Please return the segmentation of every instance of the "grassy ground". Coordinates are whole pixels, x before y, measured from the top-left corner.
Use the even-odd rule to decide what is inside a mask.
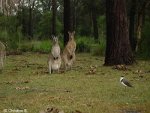
[[[28,113],[39,113],[39,111],[47,109],[47,107],[55,107],[62,110],[66,113],[150,113],[150,61],[138,61],[138,64],[132,66],[128,66],[129,70],[123,71],[116,70],[111,67],[103,67],[104,57],[94,57],[89,54],[78,54],[76,62],[72,70],[64,73],[59,74],[55,74],[49,75],[47,67],[47,54],[29,53],[25,53],[22,55],[17,55],[9,56],[8,55],[4,71],[0,75],[0,113],[2,113],[4,109],[27,109]],[[123,75],[133,84],[134,88],[129,88],[125,89],[119,82],[120,75]],[[94,74],[89,74],[90,66],[97,66],[96,70]]]

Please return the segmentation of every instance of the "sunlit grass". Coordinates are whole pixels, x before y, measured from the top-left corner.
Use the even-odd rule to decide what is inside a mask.
[[[125,71],[120,71],[112,69],[112,67],[103,67],[104,57],[94,57],[89,54],[78,54],[76,62],[72,70],[65,73],[48,75],[47,62],[48,54],[29,53],[25,53],[22,55],[12,56],[8,56],[5,67],[1,75],[0,84],[0,113],[4,109],[27,109],[29,113],[39,113],[39,111],[43,110],[50,106],[53,106],[63,110],[67,113],[72,113],[72,111],[78,110],[84,113],[121,113],[125,111],[139,111],[142,113],[148,113],[150,110],[149,105],[150,107],[150,75],[149,71],[150,61],[138,61],[138,63],[128,67],[131,70]],[[133,84],[134,88],[129,88],[125,89],[119,82],[120,75],[123,75]],[[97,66],[96,73],[94,74],[86,74],[89,72],[90,66]],[[136,70],[141,70],[142,73],[135,74]],[[139,77],[142,74],[143,78]]]

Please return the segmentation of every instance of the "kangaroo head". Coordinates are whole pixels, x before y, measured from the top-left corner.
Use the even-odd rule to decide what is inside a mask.
[[[58,37],[56,36],[52,36],[52,39],[54,44],[58,43]]]
[[[68,31],[69,36],[69,40],[70,40],[74,39],[75,31],[72,32]]]

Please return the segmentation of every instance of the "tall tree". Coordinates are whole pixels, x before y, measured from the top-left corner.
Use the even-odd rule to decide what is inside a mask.
[[[136,45],[135,29],[135,24],[136,16],[137,4],[137,0],[131,0],[131,4],[130,2],[131,6],[130,5],[129,19],[129,37],[132,50],[133,51],[135,51]]]
[[[66,45],[69,39],[69,36],[68,31],[73,31],[73,17],[72,13],[71,0],[64,0],[64,45]]]
[[[98,41],[99,34],[98,31],[97,18],[96,8],[93,7],[91,13],[92,13],[92,17],[93,29],[93,34],[95,41]]]
[[[72,7],[73,20],[73,29],[77,28],[76,27],[76,5],[78,4],[78,0],[73,0],[72,3],[73,9]]]
[[[56,11],[57,9],[56,4],[56,0],[52,0],[52,34],[55,35],[56,35]]]
[[[87,9],[87,12],[89,12],[92,24],[92,34],[94,37],[95,41],[97,41],[99,36],[98,29],[97,18],[99,14],[99,10],[98,12],[99,8],[99,6],[101,2],[102,1],[96,0],[83,0],[83,6],[86,11]]]
[[[150,0],[144,0],[142,4],[142,6],[140,3],[140,8],[138,8],[139,10],[138,11],[137,18],[137,22],[136,33],[137,37],[136,35],[137,40],[136,49],[135,51],[137,52],[138,50],[141,39],[141,33],[142,35],[141,31],[142,33],[142,27],[144,22],[145,12],[146,8],[150,5]]]
[[[125,0],[106,0],[106,24],[107,29],[106,29],[107,34],[106,49],[105,61],[105,65],[113,65],[122,64],[126,64],[128,65],[133,63],[134,61],[133,55],[132,52],[130,45],[129,39],[129,35],[128,26],[127,17],[125,5]]]
[[[20,9],[19,9],[21,14],[21,18],[22,30],[23,35],[27,35],[28,33],[27,29],[28,31],[27,21],[25,17],[26,17],[26,8],[24,4],[25,4],[25,0],[22,0],[21,4],[20,2]]]
[[[28,32],[29,38],[30,40],[32,36],[33,38],[33,20],[32,15],[33,17],[32,11],[33,13],[34,4],[35,0],[29,0],[29,14],[28,27]]]

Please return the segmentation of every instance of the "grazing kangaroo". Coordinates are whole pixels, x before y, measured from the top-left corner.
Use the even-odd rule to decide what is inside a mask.
[[[6,57],[6,48],[4,44],[0,41],[0,70],[1,72],[4,66],[4,60]]]
[[[75,31],[73,32],[68,32],[69,36],[69,40],[63,52],[63,53],[62,57],[64,62],[65,70],[70,69],[71,69],[73,64],[75,60],[75,53],[76,47],[76,43],[74,39]]]
[[[61,66],[61,62],[60,47],[58,42],[58,38],[57,37],[53,37],[53,43],[52,47],[51,52],[48,59],[48,66],[50,75],[53,71],[55,71],[59,72],[59,70]]]

